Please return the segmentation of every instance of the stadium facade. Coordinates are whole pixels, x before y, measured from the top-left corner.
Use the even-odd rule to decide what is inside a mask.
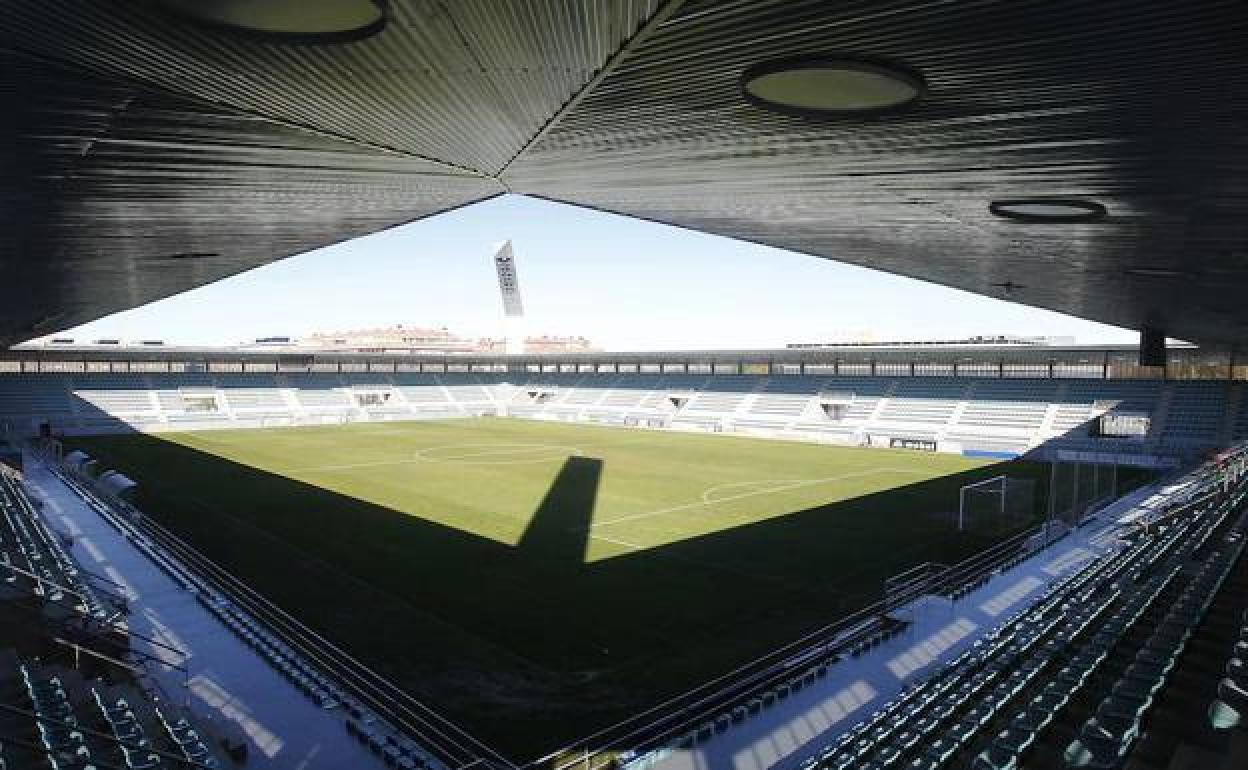
[[[535,761],[541,767],[686,767],[724,762],[755,740],[755,732],[781,730],[821,692],[839,699],[844,714],[776,758],[775,767],[855,767],[864,755],[909,756],[935,767],[1111,750],[1097,711],[1073,742],[1040,717],[1064,671],[1077,664],[1091,678],[1106,656],[1099,644],[1180,656],[1185,637],[1143,638],[1150,624],[1192,623],[1183,634],[1202,634],[1204,612],[1239,606],[1225,591],[1244,582],[1242,456],[1232,448],[1248,434],[1242,366],[1233,353],[1175,346],[1163,367],[1140,367],[1135,347],[971,346],[956,348],[862,348],[515,355],[404,355],[256,352],[214,349],[23,349],[0,355],[0,424],[27,479],[5,471],[9,526],[20,558],[6,557],[19,596],[27,585],[52,618],[92,617],[74,638],[99,655],[101,635],[120,641],[140,667],[154,652],[177,658],[172,675],[193,678],[189,651],[151,639],[127,623],[125,600],[104,592],[109,584],[79,577],[79,558],[43,528],[39,501],[51,499],[63,513],[78,506],[122,536],[116,548],[136,548],[170,580],[196,596],[213,623],[222,623],[299,692],[277,714],[321,708],[344,713],[346,730],[331,742],[330,757],[350,756],[355,745],[387,766],[451,768],[474,763],[507,767],[511,762],[254,590],[134,505],[135,482],[80,451],[61,455],[61,442],[74,436],[425,421],[494,416],[718,434],[727,433],[1000,460],[1022,456],[1049,466],[1049,518],[953,565],[922,563],[889,579],[879,601],[659,706],[610,725]],[[166,749],[133,760],[225,762],[251,738],[203,722],[204,707],[169,712],[156,701],[139,721]],[[77,672],[19,657],[38,726],[52,708],[44,695],[51,681],[77,681]],[[1165,479],[1114,501],[1123,467],[1146,468]],[[988,508],[1007,511],[1007,488],[981,476],[963,488],[961,522],[970,490],[986,493]],[[1002,712],[910,727],[911,718],[947,700],[954,713]],[[504,453],[500,462],[533,462],[533,445],[506,443],[492,449],[466,443],[462,451]],[[1005,717],[1010,704],[1031,702],[1038,716],[1023,729]],[[116,701],[149,698],[130,686],[98,695],[104,715]],[[950,602],[960,614],[952,626],[924,610],[932,601]],[[1236,714],[1233,692],[1213,689],[1208,707]],[[1179,592],[1179,574],[1189,563],[1205,593]],[[1224,727],[1193,725],[1206,744],[1225,740]],[[1125,757],[1141,741],[1129,731],[1111,745]],[[1060,608],[1077,596],[1092,597],[1087,610],[1073,615]],[[187,729],[219,740],[178,743]],[[1138,702],[1130,726],[1149,716],[1149,702]],[[1013,661],[1023,665],[1020,676],[997,682]],[[1161,692],[1168,678],[1163,666],[1148,686]],[[917,747],[906,731],[937,731]],[[1093,693],[1116,683],[1069,682]],[[930,694],[957,687],[957,703]],[[1019,744],[992,737],[1005,725]],[[124,746],[130,722],[120,721],[117,740]],[[81,747],[109,756],[108,743]],[[169,616],[191,623],[187,609]],[[56,564],[45,572],[35,555]]]
[[[13,351],[0,356],[0,422],[21,436],[39,429],[67,435],[133,429],[146,431],[428,418],[487,414],[759,435],[862,445],[908,445],[976,455],[1171,465],[1195,459],[1248,435],[1248,411],[1241,394],[1248,367],[1234,353],[1184,346],[1171,348],[1164,366],[1142,367],[1135,347],[976,345],[915,348],[846,346],[807,349],[510,355],[244,352],[224,349],[54,349]]]

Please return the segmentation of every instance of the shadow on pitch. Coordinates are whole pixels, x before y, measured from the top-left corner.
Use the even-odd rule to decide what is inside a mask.
[[[603,466],[602,459],[574,456],[568,458],[554,479],[515,547],[523,552],[528,552],[563,563],[584,562],[587,557],[587,543]]]
[[[956,501],[959,486],[1006,472],[1037,477],[1037,510],[1043,510],[1044,468],[1031,463],[1000,463],[942,476],[586,564],[584,551],[604,466],[599,458],[567,457],[515,547],[143,433],[68,441],[141,482],[136,504],[298,617],[509,753],[524,755],[588,732],[708,678],[875,599],[883,578],[927,559],[952,561],[973,554],[1006,533],[953,532],[948,513],[930,513],[931,500]]]

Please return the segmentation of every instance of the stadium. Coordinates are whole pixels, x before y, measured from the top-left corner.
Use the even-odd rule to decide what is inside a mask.
[[[1245,160],[1248,8],[1238,2],[1000,3],[624,0],[441,3],[421,0],[148,0],[104,6],[84,0],[12,0],[0,28],[7,156],[0,181],[8,225],[0,249],[0,375],[0,770],[265,767],[540,770],[1227,769],[1248,765],[1247,353]],[[525,350],[517,259],[509,240],[493,254],[508,335],[478,347],[439,329],[413,349],[296,348],[275,337],[242,348],[67,339],[60,331],[293,256],[508,195],[548,200],[836,260],[1139,331],[1138,345],[1058,344],[1015,338],[629,352],[594,349],[580,336]]]

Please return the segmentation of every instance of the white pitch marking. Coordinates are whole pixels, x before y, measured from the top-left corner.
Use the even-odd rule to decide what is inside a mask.
[[[771,488],[722,497],[709,502],[703,500],[651,511],[629,514],[593,524],[591,530],[601,527],[629,521],[727,502],[773,493],[778,490]],[[881,473],[897,473],[923,475],[923,471],[911,469],[889,468],[879,468],[870,470],[817,479],[804,480],[784,489],[791,489],[828,483]]]
[[[641,545],[618,539],[590,533],[590,538],[597,540],[622,546],[634,550],[646,550],[647,547]]]
[[[465,443],[430,447],[416,451],[415,459],[433,462],[471,462],[476,458],[505,457],[509,456],[548,453],[565,453],[569,455],[577,455],[582,451],[576,446],[521,443]],[[470,450],[460,454],[440,455],[433,453],[446,450]],[[517,462],[514,460],[505,460],[499,462]]]
[[[757,491],[781,491],[809,481],[808,479],[773,479],[769,480],[762,480],[734,482],[712,486],[704,491],[701,496],[702,502],[711,503],[723,498],[711,499],[714,493],[721,490],[745,487],[758,487],[766,485],[767,489]]]
[[[455,462],[468,465],[495,465],[526,464],[549,461],[561,454],[569,456],[582,454],[581,448],[572,446],[537,444],[455,444],[435,446],[417,450],[411,458],[307,467],[288,469],[284,473],[302,473],[344,470],[439,462]],[[464,454],[444,457],[430,456],[429,451],[491,446],[495,448],[468,452]],[[519,459],[490,459],[490,458],[520,455]],[[539,455],[534,457],[524,457],[524,455]]]

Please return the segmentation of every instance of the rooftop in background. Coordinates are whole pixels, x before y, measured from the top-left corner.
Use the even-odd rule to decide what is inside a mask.
[[[326,332],[315,332],[306,336],[280,335],[267,336],[234,345],[196,347],[188,349],[251,352],[315,353],[324,352],[412,355],[499,354],[506,352],[505,339],[492,337],[471,337],[457,334],[445,327],[428,328],[398,324],[393,326]],[[93,340],[82,340],[63,334],[39,338],[14,346],[13,350],[111,350],[126,351],[159,349],[186,350],[186,346],[171,345],[160,339],[129,340],[118,338],[101,338]],[[587,337],[580,335],[543,335],[528,335],[524,340],[524,353],[584,353],[601,351]]]
[[[585,365],[601,362],[672,364],[740,363],[769,364],[847,362],[949,361],[1046,361],[1093,362],[1109,357],[1125,362],[1137,358],[1140,347],[1130,344],[1044,345],[975,344],[935,346],[863,345],[835,345],[811,348],[737,348],[655,351],[589,351],[571,350],[517,354],[498,352],[453,353],[449,352],[404,353],[367,351],[296,349],[277,347],[202,346],[93,344],[65,345],[40,346],[22,345],[0,351],[0,371],[15,371],[12,365],[27,362],[81,363],[86,362],[283,362],[385,362],[402,367],[405,363],[474,367],[478,365],[503,366],[563,362]],[[1167,347],[1171,357],[1216,360],[1241,366],[1248,364],[1248,356],[1234,353],[1230,348],[1202,347],[1179,341]]]
[[[972,346],[1059,346],[1070,347],[1075,345],[1075,338],[1071,336],[1036,336],[997,335],[993,336],[976,336],[962,339],[944,340],[878,341],[873,340],[828,342],[824,343],[789,343],[784,346],[788,349],[830,349],[854,347],[897,348],[953,347]]]

